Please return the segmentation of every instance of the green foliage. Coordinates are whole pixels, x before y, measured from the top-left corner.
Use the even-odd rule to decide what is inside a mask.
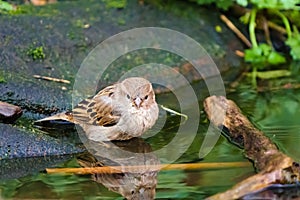
[[[256,23],[256,19],[257,13],[267,10],[275,20],[277,15],[282,21],[282,23],[285,27],[287,36],[286,44],[291,47],[290,54],[294,60],[300,60],[300,36],[296,28],[294,32],[292,32],[290,26],[290,22],[287,16],[285,11],[290,10],[300,10],[298,5],[300,2],[299,0],[240,0],[236,2],[243,6],[248,6],[246,5],[251,4],[253,8],[250,12],[246,13],[242,19],[244,22],[249,24],[249,29],[250,39],[252,44],[252,48],[245,51],[245,61],[251,63],[253,68],[252,77],[252,83],[256,88],[256,78],[259,74],[261,79],[265,74],[262,75],[261,72],[257,72],[257,70],[262,70],[271,65],[276,65],[281,64],[286,62],[286,59],[282,55],[275,51],[271,45],[267,44],[262,44],[258,45],[256,39],[255,33]],[[272,78],[279,77],[278,72],[274,73],[269,71],[266,76]],[[267,20],[273,20],[273,18]]]
[[[45,58],[45,54],[44,51],[43,46],[39,46],[37,47],[33,47],[35,48],[30,47],[27,51],[27,55],[31,57],[34,60],[40,60]]]
[[[8,12],[16,10],[15,9],[15,7],[11,4],[7,2],[0,0],[0,12]]]
[[[268,45],[264,43],[250,49],[245,50],[245,61],[253,63],[257,68],[258,69],[264,69],[267,65],[281,64],[286,62],[286,59],[281,55],[275,51]]]
[[[241,1],[237,1],[237,3],[242,3],[239,5],[245,6],[245,2],[247,2],[249,4],[255,5],[257,8],[262,9],[274,9],[281,10],[294,9],[299,6],[296,5],[299,3],[299,0],[247,0],[239,0]]]
[[[231,6],[233,5],[234,1],[230,0],[191,0],[193,1],[200,5],[211,4],[213,3],[219,8],[226,10]]]
[[[242,5],[240,6],[246,7],[248,5],[248,1],[246,0],[236,0],[237,4]]]
[[[294,9],[298,7],[299,1],[300,0],[238,0],[234,1],[230,0],[192,0],[194,1],[200,5],[210,4],[214,3],[218,8],[225,9],[225,10],[232,6],[234,2],[244,7],[245,7],[250,4],[260,9],[274,9],[281,10]]]
[[[284,13],[290,21],[291,23],[298,27],[300,27],[300,19],[299,21],[300,17],[300,13],[298,8],[297,10],[289,10],[288,12],[284,12]]]
[[[296,60],[300,60],[300,35],[297,29],[295,27],[295,30],[291,36],[292,37],[290,37],[286,40],[286,44],[290,46],[291,48],[291,49],[290,53],[293,59]]]
[[[252,44],[252,48],[245,51],[245,61],[250,63],[253,69],[252,76],[253,77],[252,82],[256,88],[256,78],[259,73],[257,70],[264,70],[272,65],[276,65],[281,64],[286,62],[286,58],[274,49],[271,44],[258,44],[256,38],[255,29],[256,31],[256,24],[258,13],[262,13],[263,17],[268,17],[267,21],[272,21],[279,25],[283,25],[286,30],[287,39],[284,43],[290,47],[290,54],[293,60],[300,60],[300,35],[296,27],[300,25],[299,20],[300,0],[237,0],[233,1],[225,0],[220,1],[218,0],[191,0],[201,5],[206,4],[210,4],[214,3],[218,8],[224,9],[228,9],[234,2],[242,7],[246,7],[251,5],[251,9],[247,12],[241,17],[241,21],[249,25],[249,30],[250,40]],[[294,31],[291,31],[291,24],[295,25]],[[278,24],[278,16],[281,20],[281,24]],[[269,13],[269,15],[265,15],[265,13]]]
[[[233,1],[227,0],[218,0],[220,1],[216,1],[216,3],[217,7],[221,8],[225,10],[229,8],[231,5],[232,7]]]

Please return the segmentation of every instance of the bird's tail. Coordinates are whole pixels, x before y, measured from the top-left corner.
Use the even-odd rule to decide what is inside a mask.
[[[68,121],[74,123],[75,123],[72,112],[66,112],[62,113],[59,113],[55,115],[48,117],[35,121],[35,123],[40,123],[50,121],[54,121],[61,120]]]

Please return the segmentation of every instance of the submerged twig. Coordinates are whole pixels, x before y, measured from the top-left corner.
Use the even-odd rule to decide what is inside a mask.
[[[109,166],[97,167],[75,168],[48,168],[46,169],[47,173],[62,173],[83,174],[108,173],[123,173],[130,172],[139,171],[146,168],[153,171],[164,170],[188,170],[207,169],[218,168],[216,169],[224,168],[245,167],[250,167],[251,165],[250,163],[246,162],[223,162],[221,163],[194,163],[178,164],[174,164],[152,165],[148,165],[126,166]]]
[[[236,49],[235,54],[240,57],[245,57],[245,53],[239,50],[237,50]]]

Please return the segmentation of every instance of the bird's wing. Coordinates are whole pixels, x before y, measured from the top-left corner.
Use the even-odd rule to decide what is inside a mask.
[[[73,120],[73,116],[71,112],[62,112],[64,113],[59,113],[52,116],[41,119],[34,122],[37,126],[39,123],[43,123],[49,121],[54,121],[61,120],[68,121],[74,123],[75,123],[74,118]]]
[[[86,99],[79,103],[73,110],[73,117],[75,121],[79,123],[83,123],[95,125],[107,127],[117,124],[121,116],[120,112],[117,108],[112,102],[112,100],[114,93],[116,85],[112,85],[105,88],[92,98]]]

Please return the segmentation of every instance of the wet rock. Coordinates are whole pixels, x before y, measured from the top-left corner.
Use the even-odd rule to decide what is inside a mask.
[[[10,104],[3,102],[0,101],[0,122],[2,122],[7,123],[12,122],[18,118],[22,115],[22,111],[20,107]]]
[[[146,3],[142,5],[137,1],[127,1],[127,6],[121,9],[107,6],[106,1],[87,0],[85,1],[63,1],[42,7],[28,6],[20,7],[20,14],[8,15],[0,15],[0,50],[1,54],[0,69],[0,100],[12,103],[19,106],[23,109],[23,118],[32,121],[60,112],[70,109],[72,105],[72,96],[74,80],[77,72],[86,56],[102,41],[117,33],[137,27],[161,27],[171,29],[186,34],[202,45],[216,63],[223,76],[223,81],[232,80],[240,71],[241,59],[234,54],[235,49],[242,49],[242,45],[233,33],[219,19],[219,12],[196,6],[183,1],[170,1],[166,4],[162,1],[154,1],[159,4]],[[31,131],[23,130],[6,125],[0,123],[0,159],[76,153],[81,150],[72,145],[58,141],[46,135],[34,133]],[[172,67],[183,75],[190,82],[198,81],[201,77],[191,67],[184,58],[174,56],[165,51],[149,50],[145,49],[122,57],[115,61],[101,78],[96,88],[100,88],[117,80],[123,75],[134,67],[147,63],[158,63]],[[36,79],[35,75],[51,77],[71,81],[65,83]],[[221,26],[222,32],[216,32],[215,26]],[[107,59],[104,57],[96,59]]]
[[[0,124],[0,160],[4,159],[8,159],[30,157],[36,157],[58,155],[66,155],[71,154],[78,153],[84,150],[69,143],[58,140],[49,136],[38,133],[34,133],[16,128],[6,124]]]
[[[72,155],[65,155],[61,156],[48,156],[38,157],[22,158],[6,159],[0,160],[0,181],[19,178],[22,177],[29,175],[32,175],[51,167],[56,166],[56,165],[64,162],[72,158],[74,156]]]
[[[42,7],[36,7],[32,6],[20,7],[22,14],[16,15],[1,15],[0,22],[0,45],[1,59],[0,78],[5,79],[0,84],[0,100],[12,102],[28,112],[24,112],[28,117],[37,119],[43,117],[34,114],[36,113],[48,115],[71,108],[72,92],[74,79],[81,64],[90,51],[102,41],[117,33],[137,27],[162,27],[181,32],[191,37],[201,44],[214,60],[222,73],[224,81],[234,78],[239,72],[241,61],[233,52],[237,49],[242,49],[242,45],[236,37],[224,24],[219,18],[220,13],[182,1],[170,1],[166,4],[157,0],[155,5],[145,2],[143,6],[136,1],[127,1],[126,7],[122,9],[107,6],[105,1],[85,0],[87,1],[64,1]],[[148,62],[165,64],[175,68],[189,80],[194,81],[200,79],[189,67],[183,59],[174,58],[167,52],[161,52],[154,54],[148,51],[143,51],[137,54],[133,53],[130,60],[126,57],[115,62],[99,84],[99,88],[115,81],[130,69],[128,66],[137,66]],[[69,80],[71,84],[53,82],[44,80],[35,79],[33,75],[38,75]],[[34,50],[42,48],[43,51],[40,60],[38,55],[33,55]],[[215,26],[220,26],[223,32],[216,32]]]

